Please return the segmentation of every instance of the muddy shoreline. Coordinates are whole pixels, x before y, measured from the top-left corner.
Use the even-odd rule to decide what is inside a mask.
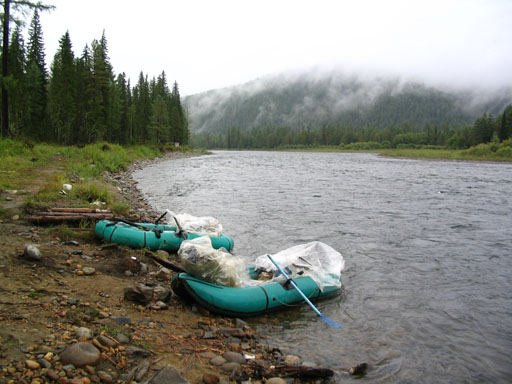
[[[285,353],[268,343],[267,333],[279,325],[279,316],[271,315],[245,321],[212,315],[192,303],[185,303],[170,291],[170,283],[173,273],[144,256],[145,251],[102,243],[87,229],[36,226],[23,220],[23,202],[41,186],[46,175],[40,174],[24,192],[1,191],[0,200],[9,205],[10,218],[0,221],[0,276],[2,283],[0,290],[0,383],[150,383],[159,383],[164,381],[199,383],[238,382],[331,382],[333,370],[315,367],[291,353]],[[161,215],[147,203],[132,177],[132,172],[153,162],[193,155],[173,153],[156,160],[135,162],[126,171],[104,175],[115,191],[132,206],[130,217],[143,221],[153,221]],[[39,250],[40,256],[27,253],[26,248],[30,244]],[[177,257],[160,252],[160,256],[173,260]]]

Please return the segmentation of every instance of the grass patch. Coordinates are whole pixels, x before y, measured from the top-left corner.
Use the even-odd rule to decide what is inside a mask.
[[[102,184],[97,181],[91,181],[93,182],[88,182],[76,184],[70,192],[70,196],[74,197],[83,202],[92,203],[98,202],[103,203],[110,203],[112,200],[112,195],[110,189],[104,184]]]

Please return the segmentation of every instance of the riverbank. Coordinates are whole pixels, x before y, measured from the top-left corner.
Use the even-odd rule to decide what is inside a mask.
[[[300,372],[303,361],[291,351],[285,353],[267,343],[266,333],[279,326],[279,314],[245,321],[214,316],[195,306],[181,301],[169,291],[172,273],[144,256],[145,251],[101,243],[86,224],[41,226],[24,221],[26,212],[44,206],[71,206],[77,204],[79,196],[65,191],[59,183],[68,182],[74,191],[88,185],[87,190],[104,191],[90,196],[92,207],[108,200],[107,205],[136,220],[149,221],[159,216],[146,202],[131,177],[131,172],[153,160],[139,159],[122,171],[114,171],[86,180],[79,174],[69,176],[65,171],[69,158],[52,156],[44,165],[39,165],[30,173],[16,181],[17,189],[3,188],[0,194],[2,218],[0,222],[0,274],[2,281],[0,301],[0,383],[127,383],[138,382],[159,383],[169,379],[173,382],[210,383],[250,380],[257,382],[281,375],[290,367]],[[196,155],[188,152],[168,152],[161,159],[170,159]],[[176,256],[160,252],[159,256],[173,260]],[[330,370],[317,369],[315,373],[332,374]],[[17,170],[2,169],[14,175]],[[313,368],[304,365],[311,374]],[[276,378],[273,383],[283,382]]]
[[[382,156],[397,157],[417,159],[425,159],[448,160],[471,161],[504,162],[512,162],[512,141],[508,140],[500,144],[492,143],[482,144],[463,150],[440,147],[430,148],[431,147],[413,148],[384,148],[378,143],[355,143],[343,146],[312,146],[280,147],[270,150],[275,151],[308,152],[334,152],[357,153],[376,153]]]

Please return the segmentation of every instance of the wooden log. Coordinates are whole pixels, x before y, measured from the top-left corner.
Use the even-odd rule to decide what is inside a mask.
[[[112,219],[114,215],[110,214],[83,214],[79,215],[75,215],[57,216],[45,215],[27,216],[23,218],[27,221],[34,222],[78,222],[82,220],[91,219],[97,220],[108,219]]]
[[[53,212],[58,212],[77,213],[111,213],[110,210],[104,210],[93,208],[51,208],[50,210]]]
[[[34,211],[33,216],[52,216],[56,217],[61,216],[70,216],[85,217],[87,216],[91,217],[102,216],[100,217],[107,216],[112,216],[112,213],[108,212],[102,213],[84,213],[62,212],[35,212]]]

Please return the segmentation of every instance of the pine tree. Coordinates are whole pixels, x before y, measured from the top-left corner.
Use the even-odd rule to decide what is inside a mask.
[[[61,39],[58,51],[56,53],[51,68],[51,76],[49,84],[48,107],[50,119],[53,128],[54,138],[58,143],[67,144],[74,144],[75,140],[74,133],[77,127],[76,121],[77,115],[77,80],[75,59],[69,34],[67,31]]]

